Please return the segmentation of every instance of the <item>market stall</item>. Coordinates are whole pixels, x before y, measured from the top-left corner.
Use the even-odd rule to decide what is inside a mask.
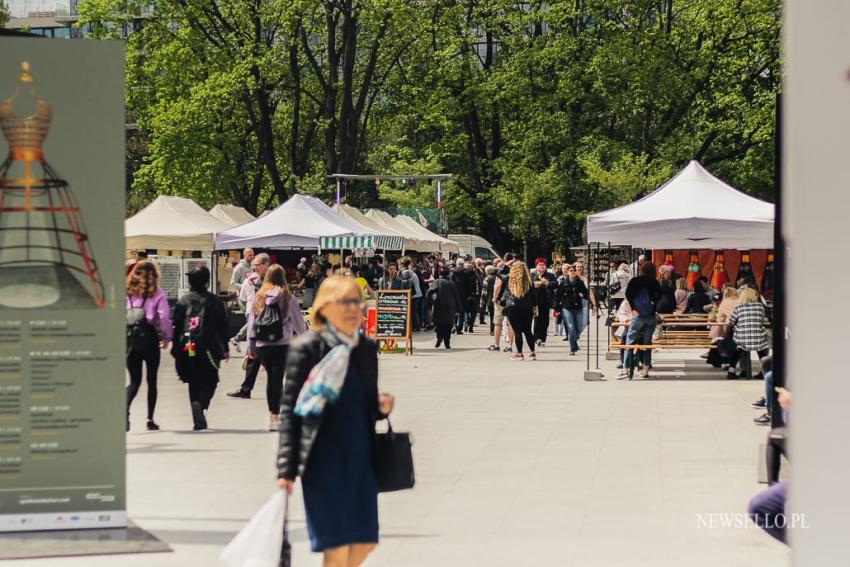
[[[766,251],[774,247],[774,205],[744,194],[711,174],[698,161],[691,161],[687,166],[653,192],[639,200],[621,207],[590,215],[587,222],[587,255],[590,260],[603,246],[628,245],[656,251],[652,257],[660,265],[666,263],[680,270],[685,267],[684,275],[691,274],[692,280],[704,272],[710,279],[716,270],[723,270],[722,278],[733,279],[727,274],[732,267],[738,276],[745,267],[752,274],[752,257],[750,250],[763,249],[765,265],[772,260]],[[586,379],[599,379],[599,374],[590,372],[590,348],[588,350]],[[674,250],[683,250],[682,256],[687,255],[687,263],[674,255]],[[602,281],[590,282],[599,287]],[[597,342],[597,371],[599,347]]]
[[[405,240],[404,235],[388,227],[382,225],[360,212],[357,208],[343,204],[333,205],[332,209],[336,214],[345,219],[363,227],[364,232],[375,235],[375,245],[376,249],[383,250],[400,251],[403,255],[405,248]]]
[[[199,263],[206,263],[214,275],[218,269],[213,255],[214,233],[227,229],[229,225],[216,218],[190,199],[172,196],[159,196],[149,205],[125,221],[125,246],[128,251],[139,250],[157,250],[156,262],[162,272],[161,285],[171,299],[176,299],[182,291],[189,287],[185,277],[190,268]],[[217,277],[212,277],[213,288],[215,291]]]
[[[322,239],[345,237],[339,240],[339,244],[350,249],[355,247],[370,248],[374,247],[374,234],[364,233],[364,227],[339,216],[319,199],[309,196],[297,194],[266,215],[240,226],[223,230],[215,235],[215,249],[220,250],[236,249],[248,247],[276,249],[322,249]]]

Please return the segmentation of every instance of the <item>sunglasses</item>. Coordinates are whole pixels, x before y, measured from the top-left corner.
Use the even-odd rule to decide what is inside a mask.
[[[335,304],[342,307],[349,307],[356,306],[362,309],[364,302],[360,299],[350,298],[345,299],[341,299],[335,300]]]

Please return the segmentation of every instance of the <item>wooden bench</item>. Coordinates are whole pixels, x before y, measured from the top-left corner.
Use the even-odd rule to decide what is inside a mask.
[[[709,335],[709,328],[713,326],[723,326],[723,323],[710,322],[708,314],[666,314],[660,316],[656,326],[657,332],[654,336],[651,345],[638,344],[626,345],[624,341],[614,335],[614,330],[621,327],[628,327],[629,324],[613,321],[611,327],[611,350],[630,350],[634,351],[645,350],[677,350],[712,349],[717,347],[711,341]],[[633,377],[638,357],[634,356],[628,369],[629,379]]]

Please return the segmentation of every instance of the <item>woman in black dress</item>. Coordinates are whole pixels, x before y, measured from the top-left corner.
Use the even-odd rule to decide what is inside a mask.
[[[324,552],[324,567],[349,567],[361,565],[378,542],[377,484],[374,457],[375,422],[389,415],[394,401],[391,395],[378,395],[378,365],[376,344],[359,333],[363,302],[360,290],[354,279],[340,276],[331,276],[322,283],[315,298],[310,331],[293,341],[289,351],[280,416],[280,444],[278,456],[278,487],[291,492],[296,477],[301,475],[308,533],[313,551]]]

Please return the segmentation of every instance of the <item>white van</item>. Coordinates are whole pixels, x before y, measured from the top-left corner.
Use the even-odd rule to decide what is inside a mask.
[[[501,257],[487,240],[477,235],[467,234],[449,234],[448,238],[458,243],[461,255],[468,255],[474,258],[479,258],[488,261]]]

